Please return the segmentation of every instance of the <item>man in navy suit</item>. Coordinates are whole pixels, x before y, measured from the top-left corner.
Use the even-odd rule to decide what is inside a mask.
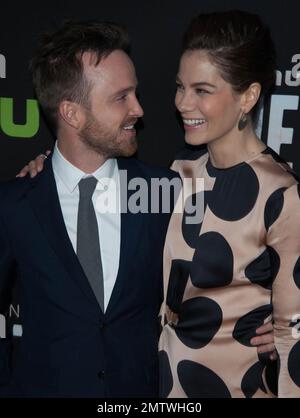
[[[11,289],[15,286],[22,316],[23,335],[12,356],[12,341],[9,335],[0,340],[0,396],[38,397],[153,397],[158,395],[158,356],[157,349],[159,326],[157,318],[162,297],[162,257],[164,240],[172,206],[166,213],[152,213],[144,209],[139,211],[130,182],[140,179],[143,186],[150,186],[139,198],[144,198],[150,208],[154,196],[149,192],[152,179],[178,181],[177,175],[169,170],[150,166],[131,158],[137,148],[134,125],[144,113],[136,97],[137,81],[133,64],[128,55],[128,35],[116,24],[89,22],[69,22],[56,32],[45,36],[32,62],[33,77],[36,93],[45,115],[57,138],[52,158],[47,158],[44,171],[33,179],[27,177],[2,184],[0,188],[0,314],[5,312],[11,299]],[[109,212],[101,211],[107,200],[119,203],[117,210]]]
[[[33,78],[37,96],[45,115],[56,134],[57,139],[52,158],[47,160],[45,170],[35,178],[17,179],[1,186],[0,233],[0,273],[1,313],[6,310],[14,278],[22,317],[23,333],[11,363],[11,341],[9,337],[0,340],[0,376],[3,394],[8,396],[41,397],[46,396],[145,397],[157,395],[158,385],[157,343],[159,330],[158,315],[162,294],[162,262],[163,244],[170,213],[132,213],[131,208],[123,210],[133,194],[133,190],[125,190],[132,179],[141,179],[150,187],[151,178],[174,179],[177,175],[169,170],[150,166],[131,158],[137,148],[135,124],[144,113],[136,97],[137,81],[133,64],[128,55],[128,35],[116,24],[91,22],[79,23],[69,22],[56,32],[45,36],[32,62]],[[89,205],[84,210],[92,210],[96,228],[83,224],[79,226],[79,217],[85,223],[88,211],[80,215],[80,181],[91,178],[95,179]],[[113,201],[119,196],[122,209],[111,213],[101,213],[98,208],[104,194]],[[98,244],[88,245],[97,228]],[[88,265],[95,261],[98,250],[100,265]],[[89,277],[90,270],[97,270],[97,278]]]

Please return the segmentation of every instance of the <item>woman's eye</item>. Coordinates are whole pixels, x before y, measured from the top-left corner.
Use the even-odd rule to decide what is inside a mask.
[[[203,95],[211,93],[210,92],[206,90],[199,88],[195,90],[197,91],[195,92],[199,95]]]
[[[184,87],[180,84],[176,83],[176,89],[179,90],[184,90]]]

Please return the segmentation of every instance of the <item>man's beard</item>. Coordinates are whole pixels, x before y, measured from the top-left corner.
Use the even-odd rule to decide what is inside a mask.
[[[106,158],[123,157],[129,157],[135,154],[137,150],[137,141],[135,135],[129,139],[125,139],[118,142],[118,134],[117,132],[114,134],[106,129],[91,115],[90,114],[87,118],[85,125],[81,130],[79,135],[87,147],[101,155]]]

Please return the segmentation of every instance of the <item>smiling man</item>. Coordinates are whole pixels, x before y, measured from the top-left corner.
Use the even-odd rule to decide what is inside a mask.
[[[134,66],[128,54],[128,40],[126,32],[116,24],[93,22],[69,22],[54,33],[45,35],[32,61],[33,80],[38,100],[57,138],[53,156],[47,160],[45,170],[33,180],[27,177],[1,186],[0,277],[1,312],[5,312],[9,299],[9,291],[15,277],[23,325],[23,335],[10,368],[11,341],[9,337],[0,339],[1,395],[8,396],[41,397],[45,396],[120,397],[152,397],[158,394],[158,314],[162,296],[162,259],[164,239],[170,214],[132,213],[119,211],[115,213],[98,213],[96,203],[108,179],[118,188],[107,189],[108,195],[116,191],[121,202],[124,191],[119,186],[121,169],[126,171],[128,180],[142,177],[149,185],[152,178],[175,178],[176,174],[166,169],[154,168],[130,157],[137,151],[135,124],[144,113],[136,97],[137,80]]]

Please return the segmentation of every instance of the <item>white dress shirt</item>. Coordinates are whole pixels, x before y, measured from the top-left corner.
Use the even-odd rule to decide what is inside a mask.
[[[78,184],[81,179],[93,175],[98,181],[92,199],[96,215],[98,226],[103,273],[104,283],[104,307],[106,311],[114,287],[119,268],[121,229],[121,222],[119,206],[120,204],[120,186],[118,166],[116,159],[109,159],[98,169],[93,173],[88,175],[76,167],[66,160],[59,150],[56,142],[52,160],[52,164],[58,192],[59,199],[66,228],[75,252],[76,252],[77,234],[77,223],[79,199],[79,191]],[[111,210],[104,213],[103,207],[107,208],[109,203]]]

